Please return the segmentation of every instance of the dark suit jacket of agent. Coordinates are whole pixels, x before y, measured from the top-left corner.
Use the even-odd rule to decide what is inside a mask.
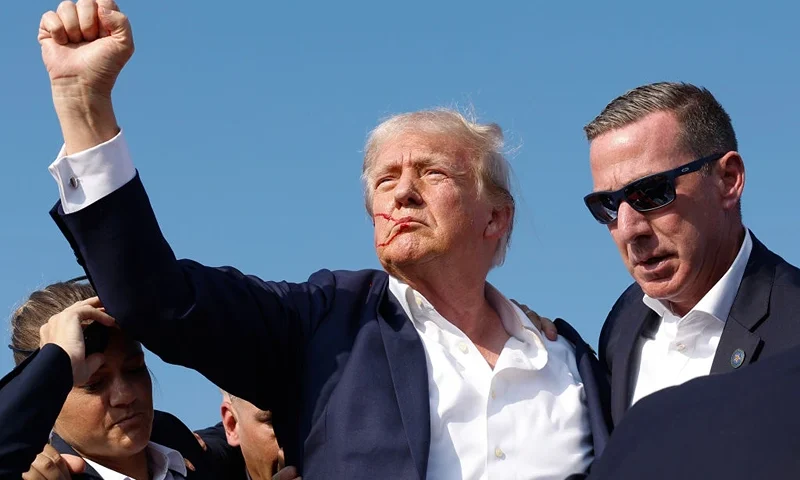
[[[711,369],[712,374],[731,372],[748,364],[800,344],[800,271],[764,246],[751,232],[753,244],[741,283],[725,325]],[[657,314],[642,302],[643,291],[635,282],[619,298],[609,314],[601,332],[599,349],[601,361],[605,364],[611,376],[611,406],[614,425],[618,424],[629,407],[635,385],[639,359],[638,340],[641,334],[653,337],[660,321]],[[731,362],[735,352],[744,355],[743,363]]]
[[[0,381],[0,479],[19,479],[30,467],[36,456],[48,442],[51,430],[72,386],[72,373],[69,357],[59,346],[48,345],[33,354]],[[228,473],[241,471],[241,463],[237,463],[236,454],[223,447],[219,440],[224,440],[224,431],[220,427],[203,430],[203,437],[208,445],[208,451],[204,451],[190,429],[170,413],[155,411],[151,440],[180,452],[193,466],[194,470],[188,470],[187,480],[208,480],[228,477]],[[50,443],[61,453],[76,454],[74,450],[55,433]],[[98,473],[88,465],[85,473],[72,478],[99,479]],[[227,463],[220,461],[228,458]]]
[[[797,409],[800,404],[800,347],[793,347],[782,353],[765,358],[741,371],[698,378],[679,386],[667,388],[644,398],[631,408],[614,432],[603,455],[593,466],[589,480],[707,480],[712,479],[735,480],[779,480],[800,478],[800,416]]]
[[[230,268],[209,268],[189,260],[178,261],[162,235],[138,175],[125,186],[81,211],[65,216],[58,203],[50,213],[69,242],[107,309],[127,331],[167,362],[195,369],[225,390],[273,413],[275,431],[285,451],[287,465],[296,465],[305,478],[382,478],[425,479],[429,449],[429,398],[426,359],[420,338],[397,300],[388,291],[388,275],[381,271],[318,271],[304,283],[268,282]],[[576,346],[576,357],[587,395],[595,451],[601,451],[608,435],[606,375],[588,345],[562,320],[558,330]]]

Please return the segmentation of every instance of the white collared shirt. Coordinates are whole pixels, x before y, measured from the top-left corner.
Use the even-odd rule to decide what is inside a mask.
[[[740,285],[752,248],[751,234],[746,230],[744,240],[737,256],[727,271],[707,294],[683,317],[675,316],[666,303],[644,295],[643,302],[662,318],[655,334],[652,338],[643,333],[639,340],[640,361],[637,378],[631,404],[634,404],[642,398],[661,389],[681,384],[692,379],[710,374],[713,361],[724,327]]]
[[[183,456],[177,451],[154,442],[149,442],[146,448],[147,458],[152,475],[151,480],[178,480],[185,479],[187,472],[187,468]],[[135,480],[128,476],[117,472],[101,465],[91,460],[84,458],[87,464],[93,468],[100,476],[104,480]]]
[[[397,298],[419,334],[426,354],[430,397],[431,433],[427,479],[563,479],[572,473],[584,473],[592,460],[592,447],[584,387],[578,372],[573,346],[561,337],[555,342],[547,341],[518,308],[487,283],[487,298],[498,313],[510,337],[505,345],[493,370],[468,337],[438,313],[423,296],[394,277],[389,277],[390,292]]]

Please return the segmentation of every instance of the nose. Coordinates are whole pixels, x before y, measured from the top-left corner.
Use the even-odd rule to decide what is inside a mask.
[[[422,204],[422,198],[418,189],[417,183],[418,179],[416,174],[410,169],[404,169],[394,189],[395,208],[414,206],[418,206]]]
[[[619,205],[616,223],[616,229],[620,240],[626,244],[632,244],[642,237],[652,235],[652,230],[650,224],[646,216],[642,213],[634,210],[627,202],[623,202]]]
[[[124,407],[132,403],[136,400],[136,392],[133,384],[122,376],[116,376],[109,386],[109,402],[112,407]]]

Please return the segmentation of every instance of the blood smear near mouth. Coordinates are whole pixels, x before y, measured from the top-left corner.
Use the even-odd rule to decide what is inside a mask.
[[[377,213],[376,212],[375,217],[385,218],[383,219],[397,223],[397,219],[396,221],[391,215],[384,213]]]
[[[396,232],[386,241],[382,243],[377,244],[377,247],[384,247],[391,243],[403,230],[407,229],[409,226],[408,222],[404,224],[400,224],[398,227]]]

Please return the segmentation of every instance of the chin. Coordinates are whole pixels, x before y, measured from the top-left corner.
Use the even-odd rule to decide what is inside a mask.
[[[137,454],[146,448],[150,440],[149,436],[140,435],[136,435],[126,436],[117,440],[114,444],[114,448],[116,455],[123,456],[127,456]]]
[[[432,254],[430,252],[416,244],[411,244],[398,242],[397,244],[387,246],[383,251],[380,256],[381,263],[397,266],[411,265],[422,262]]]
[[[119,450],[128,454],[137,453],[146,447],[150,440],[152,429],[152,422],[149,426],[144,426],[126,431],[119,436],[114,443]]]
[[[637,283],[640,285],[645,294],[658,300],[669,301],[677,296],[680,292],[681,279],[677,273],[662,279],[636,279]]]

